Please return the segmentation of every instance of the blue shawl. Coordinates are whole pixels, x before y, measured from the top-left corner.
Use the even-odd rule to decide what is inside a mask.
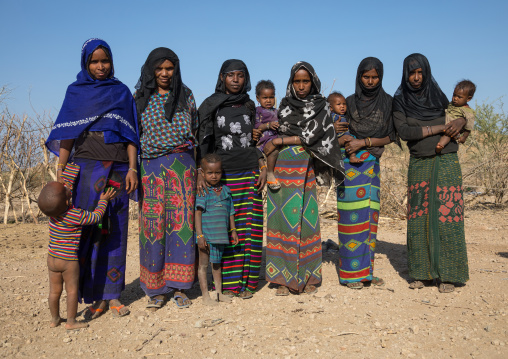
[[[78,138],[83,131],[103,132],[105,143],[132,142],[139,148],[139,141],[135,102],[131,93],[127,86],[114,77],[113,57],[109,45],[103,40],[93,38],[86,41],[83,45],[81,53],[81,70],[77,76],[77,80],[68,87],[62,107],[47,140],[46,145],[51,152],[58,156],[61,140]],[[93,53],[99,46],[103,48],[111,61],[111,73],[108,79],[100,81],[91,77],[88,71],[88,63]]]

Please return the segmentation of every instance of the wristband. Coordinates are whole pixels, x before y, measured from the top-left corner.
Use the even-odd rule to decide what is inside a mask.
[[[199,238],[203,238],[205,236],[203,235],[197,235],[198,240]]]
[[[59,168],[65,168],[66,164],[58,163],[57,166]]]
[[[264,165],[260,167],[260,170],[262,170],[262,169],[267,167],[268,166]]]
[[[372,147],[371,138],[370,137],[366,138],[369,140],[369,146],[367,147]]]
[[[284,145],[283,138],[282,136],[281,138],[281,145],[283,146]]]
[[[365,147],[368,147],[367,143],[367,139],[365,137],[364,141]]]
[[[128,171],[132,171],[137,174],[138,173],[137,169],[133,168],[129,168]]]
[[[237,230],[235,229],[237,228],[233,228],[231,229],[230,229],[229,233],[230,231],[230,233]]]
[[[268,122],[267,125],[267,130],[270,130],[270,122]]]

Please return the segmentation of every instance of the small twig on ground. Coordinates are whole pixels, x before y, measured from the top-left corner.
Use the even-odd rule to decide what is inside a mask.
[[[144,346],[150,342],[159,334],[163,331],[167,331],[166,330],[165,328],[159,328],[156,333],[151,336],[150,338],[145,340],[142,344],[137,347],[136,347],[135,351],[140,351]]]
[[[441,308],[450,308],[461,309],[474,310],[471,308],[466,307],[462,307],[447,305],[442,306],[434,304],[433,304],[429,302],[421,300],[421,301],[416,300],[412,300],[415,302],[426,305]]]
[[[389,287],[383,288],[385,287],[374,286],[375,289],[383,290],[387,290],[391,292],[395,292],[396,291],[392,288],[387,288]]]

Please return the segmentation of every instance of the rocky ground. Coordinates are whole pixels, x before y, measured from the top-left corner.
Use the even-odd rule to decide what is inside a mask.
[[[45,358],[149,358],[153,357],[172,358],[251,358],[255,356],[282,358],[317,357],[332,358],[345,356],[359,358],[385,357],[434,358],[508,358],[508,210],[468,210],[465,220],[471,280],[466,285],[449,294],[440,294],[435,286],[413,291],[408,288],[405,238],[406,224],[404,220],[381,219],[375,273],[387,282],[385,288],[366,288],[360,291],[348,289],[339,284],[337,273],[338,255],[334,249],[323,253],[323,283],[316,295],[274,296],[275,290],[264,281],[264,272],[258,293],[250,300],[235,299],[231,304],[222,304],[212,309],[202,305],[198,284],[188,294],[194,303],[190,308],[181,310],[170,302],[155,313],[145,311],[146,298],[139,286],[139,259],[136,222],[132,221],[129,239],[127,285],[121,300],[131,308],[131,315],[114,320],[109,312],[91,322],[89,328],[68,333],[63,326],[49,329],[48,286],[46,262],[48,236],[47,224],[0,225],[0,356],[12,358],[24,357]],[[336,221],[322,218],[322,239],[337,241]],[[204,320],[221,318],[223,322],[211,328],[198,327]],[[83,312],[86,306],[81,304],[78,311]],[[65,296],[61,306],[65,310]]]

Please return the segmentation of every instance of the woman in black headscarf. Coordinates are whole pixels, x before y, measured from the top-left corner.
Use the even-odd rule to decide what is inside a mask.
[[[352,136],[345,135],[340,138],[340,143],[345,146],[345,151],[348,155],[355,153],[361,163],[350,163],[349,158],[345,157],[345,181],[337,190],[338,221],[340,266],[339,275],[340,283],[354,289],[362,289],[365,281],[375,285],[384,285],[384,280],[373,276],[374,260],[380,204],[380,168],[379,161],[385,146],[396,139],[392,117],[392,97],[384,92],[382,85],[383,73],[383,63],[375,57],[368,57],[361,61],[357,71],[355,93],[347,98],[347,116],[349,123],[349,130]]]
[[[432,76],[430,65],[426,57],[420,54],[411,54],[404,60],[401,84],[394,96],[393,116],[396,129],[401,138],[406,141],[410,151],[410,159],[408,173],[408,221],[407,236],[409,276],[414,280],[409,287],[413,289],[422,288],[433,280],[437,280],[440,292],[445,293],[454,291],[454,283],[464,283],[469,279],[464,227],[464,209],[461,168],[457,156],[458,144],[452,141],[438,155],[434,152],[442,132],[451,137],[455,137],[466,123],[466,119],[460,118],[445,125],[445,110],[448,105],[448,100]]]
[[[316,285],[321,284],[321,268],[322,260],[321,241],[316,186],[317,177],[321,178],[322,183],[329,183],[333,176],[337,185],[343,181],[343,164],[327,100],[320,94],[321,83],[312,66],[305,62],[299,62],[292,66],[286,92],[286,97],[282,99],[279,109],[280,137],[273,140],[273,145],[281,147],[274,173],[281,186],[278,190],[268,189],[267,206],[268,219],[267,228],[266,273],[267,281],[278,284],[276,295],[287,296],[290,290],[295,292],[312,294],[317,291]]]
[[[247,93],[251,88],[249,72],[243,61],[231,59],[224,62],[220,70],[214,94],[207,98],[199,108],[199,153],[202,158],[208,153],[215,153],[221,156],[223,172],[222,181],[231,190],[235,209],[235,225],[239,240],[239,245],[226,245],[222,259],[223,293],[229,296],[238,296],[243,299],[251,298],[257,289],[262,253],[263,227],[263,207],[261,193],[266,181],[266,167],[262,153],[256,147],[252,137],[255,121],[255,106]],[[198,192],[202,195],[207,189],[201,169],[198,173]]]
[[[141,179],[140,202],[140,285],[149,298],[147,307],[156,310],[164,304],[166,293],[176,289],[173,300],[179,308],[188,307],[191,303],[183,291],[192,287],[195,275],[195,266],[194,209],[196,181],[196,166],[194,156],[194,148],[197,142],[194,135],[198,125],[197,111],[192,91],[182,83],[179,59],[175,53],[169,49],[160,47],[151,52],[142,68],[135,95],[140,130],[141,156],[140,175]]]

